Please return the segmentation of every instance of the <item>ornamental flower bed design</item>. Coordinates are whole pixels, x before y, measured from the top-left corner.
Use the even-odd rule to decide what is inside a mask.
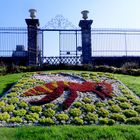
[[[140,124],[140,112],[138,108],[140,106],[140,102],[139,98],[134,94],[126,87],[121,82],[114,78],[113,74],[103,73],[89,72],[80,72],[78,73],[30,73],[26,73],[25,76],[20,79],[4,96],[0,98],[0,126],[8,126],[31,125],[39,125],[68,124],[83,125],[98,124],[96,125],[105,124],[109,125],[118,124]],[[123,102],[127,103],[127,108],[122,107]],[[125,112],[132,112],[133,114],[128,116]],[[61,118],[57,116],[61,116]]]
[[[97,94],[102,100],[105,100],[106,97],[112,97],[112,88],[111,84],[108,83],[104,81],[102,82],[88,82],[78,83],[70,82],[58,81],[54,83],[47,83],[47,84],[35,87],[22,94],[22,96],[31,96],[43,94],[46,94],[46,96],[41,99],[36,101],[34,100],[29,102],[30,104],[35,105],[42,105],[48,103],[49,103],[54,100],[61,96],[63,94],[64,90],[70,90],[70,96],[66,99],[62,105],[63,110],[64,109],[68,109],[68,108],[74,101],[77,97],[77,91],[82,92],[93,92]]]

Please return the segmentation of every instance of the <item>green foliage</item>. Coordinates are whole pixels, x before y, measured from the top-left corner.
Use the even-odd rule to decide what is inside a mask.
[[[2,111],[5,112],[12,112],[15,108],[15,106],[13,105],[8,105],[8,104],[2,108]]]
[[[23,122],[22,117],[21,119],[18,115],[17,117],[11,117],[13,118],[9,119],[9,122],[14,123],[22,123]]]
[[[110,112],[117,113],[121,111],[121,108],[117,105],[113,105],[109,107],[109,111],[110,110],[112,111]]]
[[[123,96],[119,96],[115,98],[117,99],[116,100],[120,101],[121,102],[126,102],[127,100],[127,98]]]
[[[72,110],[71,108],[69,112],[70,114],[71,115],[74,117],[77,117],[81,115],[82,112],[81,111],[79,108],[72,108]]]
[[[43,118],[39,119],[39,123],[46,125],[51,125],[55,123],[53,120],[54,119],[52,119],[48,117],[49,118]]]
[[[15,116],[20,116],[21,117],[25,115],[27,111],[24,109],[20,109],[18,110],[14,110],[13,112]]]
[[[7,97],[16,97],[17,95],[17,93],[16,92],[12,92],[8,94]]]
[[[4,101],[0,101],[0,108],[4,106],[5,106],[5,102]]]
[[[39,119],[39,114],[35,113],[30,113],[25,116],[26,120],[34,122]]]
[[[66,121],[70,118],[69,117],[67,114],[63,113],[57,115],[57,120],[62,121]]]
[[[137,117],[138,115],[138,113],[136,111],[132,110],[124,110],[123,113],[127,118],[133,117]]]
[[[32,112],[37,112],[38,113],[42,111],[42,107],[40,106],[31,106],[30,109]]]
[[[123,109],[130,109],[132,107],[130,103],[124,102],[125,103],[120,103],[120,107]]]
[[[110,116],[109,115],[109,114],[108,110],[104,109],[105,108],[100,108],[97,112],[99,116],[106,117]]]
[[[54,110],[50,108],[48,108],[48,109],[43,112],[43,113],[45,116],[46,117],[53,117],[55,114],[55,110]]]
[[[108,124],[108,118],[102,118],[99,120],[99,124],[103,125]]]
[[[74,101],[73,106],[77,107],[81,107],[82,105],[82,103],[80,102],[75,102]]]
[[[140,105],[139,105],[135,107],[134,106],[134,110],[139,113],[140,113]]]
[[[25,108],[29,105],[24,101],[20,101],[22,102],[19,102],[18,106],[22,108]]]
[[[47,108],[52,108],[52,110],[55,106],[55,104],[51,103],[49,103],[45,105],[46,108],[49,109]]]
[[[135,105],[140,105],[140,99],[132,99],[131,102]]]
[[[108,119],[108,125],[114,125],[115,124],[115,120],[111,119]]]
[[[123,122],[125,122],[125,116],[122,114],[113,113],[110,117],[110,119],[112,119],[116,121]]]
[[[105,107],[106,105],[106,104],[102,102],[98,102],[94,105],[96,105],[96,107]]]
[[[79,125],[83,125],[84,123],[83,119],[79,118],[80,117],[75,117],[72,121],[73,124]]]
[[[135,125],[133,124],[138,125],[140,124],[140,117],[133,117],[126,119],[126,124],[132,124]]]
[[[10,115],[6,112],[2,113],[0,113],[0,120],[3,121],[8,121],[6,120],[10,119]]]
[[[90,98],[86,97],[85,98],[84,97],[82,101],[85,103],[91,103],[92,101]]]
[[[87,104],[89,103],[83,105],[83,109],[87,112],[93,112],[95,110],[95,106],[91,104]]]
[[[107,101],[109,105],[114,105],[115,103],[113,100],[109,100]]]
[[[95,114],[90,112],[84,117],[84,121],[85,120],[90,123],[94,122],[94,123],[98,120],[98,116]]]
[[[8,102],[11,104],[15,104],[19,102],[19,98],[15,97],[11,98],[10,99]]]

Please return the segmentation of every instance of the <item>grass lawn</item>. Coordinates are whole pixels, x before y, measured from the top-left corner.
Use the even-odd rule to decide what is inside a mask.
[[[26,127],[8,128],[0,128],[0,140],[140,140],[140,126],[129,126],[123,125],[121,126],[53,126],[49,127],[33,126]]]

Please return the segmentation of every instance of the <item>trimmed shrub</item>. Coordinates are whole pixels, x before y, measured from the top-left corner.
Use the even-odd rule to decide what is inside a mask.
[[[110,116],[109,115],[109,114],[108,110],[104,109],[105,108],[100,108],[97,112],[99,116],[106,117]]]
[[[17,93],[16,92],[12,92],[8,94],[7,93],[7,97],[16,97],[17,95]]]
[[[120,97],[116,97],[116,101],[117,100],[121,102],[126,102],[127,100],[127,98],[123,96],[118,96]]]
[[[123,109],[130,109],[132,107],[130,103],[124,102],[125,103],[120,103],[120,107]]]
[[[37,112],[38,113],[42,111],[42,107],[40,106],[31,106],[30,109],[32,112]]]
[[[35,113],[31,113],[25,116],[25,117],[27,121],[30,121],[34,122],[39,119],[39,114]]]
[[[20,109],[18,110],[14,110],[14,112],[13,112],[15,116],[21,116],[21,117],[25,115],[27,111],[24,109]]]
[[[96,105],[96,107],[105,107],[106,105],[106,104],[102,102],[98,102],[94,105]]]
[[[19,102],[19,98],[14,97],[12,98],[9,99],[11,100],[7,101],[11,104],[15,104]]]
[[[2,113],[0,113],[0,120],[3,121],[8,121],[6,120],[10,119],[10,115],[6,112]]]
[[[47,108],[52,108],[52,110],[55,106],[55,104],[51,103],[49,103],[45,105],[46,108],[49,109]]]
[[[86,112],[93,112],[95,110],[95,106],[91,104],[85,104],[84,103],[83,108]]]
[[[66,121],[70,118],[69,117],[67,114],[63,113],[57,115],[57,120],[62,121]]]
[[[114,125],[115,124],[115,120],[111,119],[108,119],[108,125]]]
[[[136,111],[132,110],[127,110],[123,111],[123,114],[128,118],[133,117],[137,117],[138,115],[138,113]]]
[[[3,107],[2,110],[4,112],[12,112],[15,108],[15,106],[13,105],[7,105]]]
[[[117,105],[111,105],[113,106],[109,107],[110,108],[108,109],[112,111],[110,112],[117,113],[121,111],[121,108]]]
[[[74,102],[73,106],[77,107],[81,107],[82,105],[82,103],[80,102]]]
[[[21,119],[18,115],[17,117],[11,117],[13,118],[9,119],[9,122],[14,123],[22,123],[23,122],[22,117]]]
[[[71,108],[69,112],[70,114],[71,115],[74,117],[80,116],[82,112],[81,111],[79,108],[72,108],[72,110]]]
[[[84,121],[85,119],[86,121],[92,123],[90,122],[94,122],[94,123],[98,120],[98,116],[95,114],[90,112],[84,117]]]
[[[5,102],[4,101],[0,101],[0,108],[4,106],[5,106]]]
[[[139,105],[135,107],[134,106],[134,110],[139,113],[140,113],[140,105]]]
[[[55,111],[53,109],[49,108],[48,109],[43,112],[43,113],[45,116],[46,117],[53,117],[55,115]]]
[[[19,102],[18,106],[22,108],[25,108],[29,105],[24,101],[20,101],[22,102]]]
[[[75,117],[72,121],[73,124],[79,125],[83,125],[84,122],[83,119],[79,118],[80,117]]]
[[[135,105],[140,105],[140,100],[138,99],[132,99],[131,102]]]
[[[91,103],[92,101],[90,98],[86,97],[85,98],[84,97],[82,101],[85,103]]]
[[[113,100],[109,100],[107,101],[109,105],[114,105],[115,103]]]
[[[132,117],[127,119],[126,120],[126,124],[132,124],[135,125],[133,124],[138,125],[140,124],[140,118],[138,117]]]
[[[52,119],[48,117],[49,118],[43,118],[39,119],[39,123],[42,124],[47,125],[51,125],[55,123],[53,120],[54,119]]]
[[[102,118],[99,120],[99,124],[103,125],[108,124],[108,118]]]
[[[125,116],[122,114],[113,113],[110,117],[110,119],[112,119],[116,121],[123,122],[125,122]]]

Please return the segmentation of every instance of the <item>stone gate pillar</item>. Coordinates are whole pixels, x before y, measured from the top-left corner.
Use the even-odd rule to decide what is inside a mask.
[[[36,17],[36,11],[35,9],[31,9],[29,10],[31,19],[25,19],[27,25],[28,31],[28,65],[38,65],[38,53],[39,53],[37,42],[37,31],[39,24],[39,19],[35,19]]]
[[[83,20],[80,20],[79,25],[80,28],[81,26],[82,36],[82,64],[87,64],[91,63],[92,57],[91,41],[91,25],[93,21],[94,20],[87,20],[88,16],[86,15],[90,12],[86,10],[85,10],[81,12],[83,16]]]

